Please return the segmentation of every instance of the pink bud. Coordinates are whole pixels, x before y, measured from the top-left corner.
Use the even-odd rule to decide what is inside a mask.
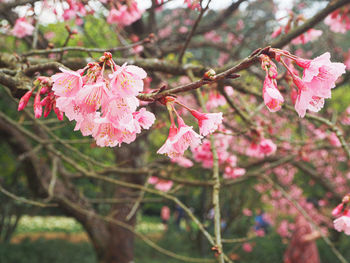
[[[41,96],[42,95],[48,92],[48,87],[42,87],[40,91]]]
[[[40,118],[42,115],[42,106],[40,100],[40,92],[37,92],[34,100],[34,110],[35,118]]]
[[[18,108],[18,112],[19,111],[23,110],[26,106],[29,100],[32,95],[32,94],[33,93],[31,89],[30,91],[26,92],[21,98],[19,102]]]
[[[292,76],[294,84],[298,87],[299,91],[306,91],[307,89],[307,88],[304,82],[297,76],[296,76],[293,74]]]
[[[281,34],[283,28],[281,27],[280,27],[272,33],[271,38],[275,38]]]
[[[340,203],[339,205],[332,210],[332,216],[333,216],[335,217],[340,215],[343,209],[343,203]]]
[[[40,103],[43,107],[44,106],[50,102],[50,97],[48,96],[44,98]]]
[[[45,107],[44,112],[44,117],[46,118],[49,114],[51,111],[52,107],[52,103],[48,102]]]
[[[303,58],[299,58],[295,60],[296,64],[301,67],[305,69],[309,67],[311,62],[311,60],[301,59]]]
[[[61,112],[58,108],[54,106],[54,111],[57,116],[58,120],[62,121],[63,119],[63,115],[64,117],[63,112]]]

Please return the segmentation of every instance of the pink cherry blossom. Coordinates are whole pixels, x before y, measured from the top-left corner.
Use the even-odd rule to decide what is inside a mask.
[[[226,104],[226,100],[225,97],[220,94],[217,91],[213,90],[215,91],[210,91],[209,94],[208,100],[206,104],[207,109],[210,110],[217,107],[222,106]]]
[[[335,147],[341,147],[341,143],[339,139],[335,133],[333,131],[328,137],[330,144]]]
[[[277,85],[276,80],[273,79],[266,75],[265,80],[263,86],[263,97],[265,105],[266,105],[270,112],[275,112],[281,109],[284,99],[277,87]]]
[[[142,68],[136,66],[123,64],[124,65],[118,68],[114,73],[109,75],[110,81],[111,91],[113,94],[117,94],[123,97],[138,96],[139,92],[143,91],[144,84],[143,79],[146,78],[147,74]]]
[[[252,142],[249,148],[247,149],[246,154],[249,156],[253,157],[260,158],[274,154],[276,152],[277,148],[276,144],[271,141],[273,140],[267,139],[261,139],[258,143]]]
[[[304,45],[305,44],[309,42],[311,42],[315,40],[324,33],[320,30],[310,29],[309,30],[297,37],[292,40],[291,43],[295,45],[302,44]]]
[[[144,108],[141,108],[140,111],[136,112],[133,113],[134,118],[139,122],[140,126],[144,129],[149,129],[153,124],[155,120],[155,118],[154,114],[148,111]]]
[[[189,9],[190,7],[192,10],[196,9],[200,10],[201,6],[200,5],[200,1],[198,0],[184,0],[184,3],[186,3]]]
[[[108,90],[105,82],[101,80],[99,80],[93,84],[85,85],[79,91],[76,95],[76,99],[80,102],[81,111],[85,113],[90,113],[94,112],[99,109],[102,104],[106,103],[108,96]]]
[[[124,5],[119,6],[118,9],[112,8],[107,18],[107,22],[110,24],[118,24],[121,26],[127,26],[131,24],[140,19],[144,11],[145,10],[140,10],[137,5],[136,1],[133,1],[130,6]]]
[[[245,242],[247,243],[243,243],[242,247],[245,252],[249,253],[253,251],[253,246],[249,243]]]
[[[25,17],[21,17],[16,20],[12,33],[13,35],[19,38],[23,38],[23,37],[32,35],[34,31],[34,26],[27,22],[26,18]]]
[[[222,122],[223,118],[221,113],[201,113],[195,110],[191,110],[191,113],[198,121],[199,126],[201,135],[205,136],[214,132]]]
[[[333,221],[334,225],[334,228],[339,232],[345,231],[343,232],[347,235],[350,235],[350,217],[346,215],[344,215],[338,218]]]
[[[181,156],[177,157],[173,158],[172,157],[171,162],[176,163],[180,166],[187,168],[191,167],[193,166],[193,162],[189,159],[185,157]]]
[[[190,147],[197,147],[201,142],[202,136],[193,131],[192,127],[186,125],[178,115],[179,128],[173,125],[171,126],[169,132],[169,136],[165,143],[157,152],[157,153],[161,154],[165,154],[172,158],[178,157],[183,155],[185,151]]]
[[[335,217],[340,215],[341,214],[344,207],[344,205],[345,204],[341,203],[339,205],[332,210],[332,216],[333,216]]]
[[[67,70],[63,68],[59,68],[62,72],[63,73],[58,73],[52,76],[51,78],[53,82],[52,90],[54,91],[55,95],[62,97],[68,97],[73,96],[81,89],[83,84],[83,80],[81,76],[78,72]]]
[[[325,98],[331,98],[331,89],[335,87],[335,82],[345,71],[345,65],[341,63],[332,63],[330,60],[330,55],[328,52],[312,60],[305,60],[297,59],[296,61],[298,65],[304,68],[303,78],[301,81],[297,76],[293,76],[293,80],[298,88],[298,94],[295,106],[295,108],[300,117],[304,117],[307,110],[318,112],[323,106]]]
[[[223,178],[228,179],[235,179],[244,175],[246,171],[245,169],[236,167],[227,166],[224,171]]]
[[[338,9],[326,17],[325,21],[324,21],[326,25],[330,26],[330,29],[335,32],[340,33],[346,33],[348,29],[349,31],[350,29],[350,9],[347,7],[345,7],[341,9]]]
[[[173,184],[173,181],[169,180],[165,180],[158,178],[154,176],[152,176],[148,179],[148,183],[154,185],[156,189],[164,192],[168,192],[171,188]]]

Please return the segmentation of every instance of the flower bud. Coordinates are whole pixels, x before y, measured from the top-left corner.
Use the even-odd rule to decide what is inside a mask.
[[[332,216],[337,217],[335,216],[339,216],[342,212],[344,206],[342,202],[341,204],[340,204],[332,210]]]
[[[41,91],[37,92],[34,100],[34,112],[35,118],[40,118],[42,115],[42,107],[40,99],[40,92]]]
[[[19,102],[18,108],[18,112],[19,111],[23,110],[26,106],[29,100],[32,95],[32,94],[33,93],[31,89],[30,91],[26,92],[21,98]]]
[[[204,74],[203,78],[206,79],[213,80],[215,78],[216,72],[212,69],[211,69],[206,72]]]

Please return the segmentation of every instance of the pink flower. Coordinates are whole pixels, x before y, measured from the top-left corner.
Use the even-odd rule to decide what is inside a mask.
[[[325,21],[324,21],[326,25],[330,26],[330,28],[333,32],[342,33],[346,33],[347,30],[350,30],[350,9],[347,7],[343,7],[342,9],[338,9],[326,17]]]
[[[246,208],[244,208],[243,211],[242,211],[245,216],[252,216],[253,214],[251,210]]]
[[[220,113],[201,113],[195,110],[190,110],[191,114],[198,120],[198,124],[200,129],[200,135],[205,136],[214,132],[222,122],[223,119],[221,111]]]
[[[303,34],[295,38],[290,42],[295,45],[301,44],[305,44],[309,42],[311,42],[315,40],[320,36],[321,36],[323,32],[320,30],[310,29]]]
[[[173,184],[173,181],[169,180],[166,180],[160,179],[154,176],[151,176],[148,181],[149,184],[155,185],[155,187],[156,189],[164,192],[168,192],[171,188]]]
[[[335,133],[333,131],[329,136],[328,138],[331,145],[337,147],[341,147],[341,143],[339,139]]]
[[[76,95],[76,100],[80,103],[81,111],[84,113],[90,113],[94,112],[100,108],[103,103],[104,105],[107,101],[108,95],[108,90],[105,82],[101,80],[100,81],[93,83],[95,84],[85,85],[83,86]]]
[[[140,111],[136,112],[133,113],[134,119],[138,121],[140,125],[143,129],[149,129],[153,124],[155,120],[155,118],[154,114],[148,111],[144,108],[141,108]]]
[[[16,20],[12,33],[13,35],[19,38],[22,38],[26,36],[32,35],[35,28],[34,27],[34,26],[27,22],[25,17],[21,17]]]
[[[275,153],[277,148],[276,144],[271,141],[273,140],[267,139],[262,139],[259,145],[260,151],[263,155],[267,156],[271,155]]]
[[[140,19],[144,11],[139,9],[136,2],[132,2],[130,6],[124,5],[119,6],[118,9],[112,8],[107,18],[107,22],[110,24],[118,24],[121,26],[127,26],[131,24]]]
[[[198,0],[184,0],[184,3],[186,3],[189,9],[190,7],[192,10],[196,9],[200,10],[201,6],[200,5],[200,1]]]
[[[283,27],[280,26],[280,27],[275,30],[271,35],[271,38],[276,38],[277,37],[282,33]]]
[[[224,171],[223,178],[228,179],[235,179],[244,175],[246,171],[244,168],[233,167],[233,169],[231,166],[227,166]]]
[[[260,158],[274,154],[276,152],[277,148],[276,144],[275,144],[269,139],[262,139],[258,144],[253,142],[251,144],[246,153],[248,156]]]
[[[206,104],[207,109],[210,110],[210,109],[225,105],[226,104],[226,100],[225,97],[220,94],[216,91],[210,91],[209,94],[208,100]]]
[[[346,215],[344,215],[338,218],[333,221],[334,225],[334,228],[339,232],[345,231],[343,232],[347,235],[350,235],[350,217]]]
[[[119,95],[123,97],[137,96],[143,89],[144,85],[143,79],[146,78],[147,74],[142,68],[136,66],[123,64],[125,65],[118,68],[114,73],[109,75],[110,80],[111,92],[114,94]]]
[[[265,80],[263,86],[263,97],[265,105],[266,105],[270,112],[275,112],[281,109],[284,99],[283,97],[277,88],[277,84],[276,80],[271,78],[266,74]]]
[[[201,142],[202,136],[193,131],[192,127],[186,125],[178,115],[179,128],[172,124],[169,130],[169,134],[168,138],[164,144],[157,152],[159,154],[165,154],[172,158],[178,157],[183,155],[185,150],[189,147],[197,147]]]
[[[253,248],[253,247],[249,242],[248,244],[247,242],[243,244],[242,247],[244,251],[248,253],[252,252]]]
[[[81,75],[78,72],[67,70],[63,68],[59,68],[62,72],[63,73],[58,73],[52,76],[51,78],[53,82],[52,90],[53,90],[56,96],[60,96],[67,97],[73,96],[82,88],[83,82]]]
[[[177,157],[173,158],[172,157],[171,162],[176,163],[180,166],[187,168],[191,167],[193,166],[193,162],[189,159],[185,157],[181,156]]]
[[[330,55],[328,52],[312,60],[305,60],[297,59],[296,61],[298,65],[304,68],[303,78],[301,81],[297,76],[293,76],[293,80],[299,89],[295,107],[300,117],[304,117],[307,109],[316,112],[320,110],[323,106],[325,98],[331,98],[331,89],[335,87],[335,82],[345,71],[345,65],[341,63],[332,63],[330,60]]]
[[[342,204],[341,202],[339,205],[332,210],[332,216],[336,217],[337,216],[338,216],[342,213],[344,206],[343,202]]]

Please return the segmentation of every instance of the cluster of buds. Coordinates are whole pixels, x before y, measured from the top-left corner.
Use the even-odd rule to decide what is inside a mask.
[[[350,211],[349,207],[350,199],[350,194],[348,194],[343,197],[342,201],[338,206],[333,209],[332,214],[335,218],[336,216],[338,218],[334,220],[334,227],[337,231],[342,232],[343,230],[346,235],[350,235]]]
[[[40,118],[44,112],[44,118],[48,117],[48,116],[52,109],[53,109],[56,115],[59,120],[63,120],[63,114],[56,106],[56,97],[57,97],[54,93],[52,89],[52,82],[50,78],[41,76],[34,81],[34,87],[23,95],[20,100],[18,107],[18,111],[22,111],[27,105],[34,91],[37,90],[35,96],[33,105],[35,118]],[[43,100],[40,96],[44,96]],[[42,110],[44,106],[44,111]]]

